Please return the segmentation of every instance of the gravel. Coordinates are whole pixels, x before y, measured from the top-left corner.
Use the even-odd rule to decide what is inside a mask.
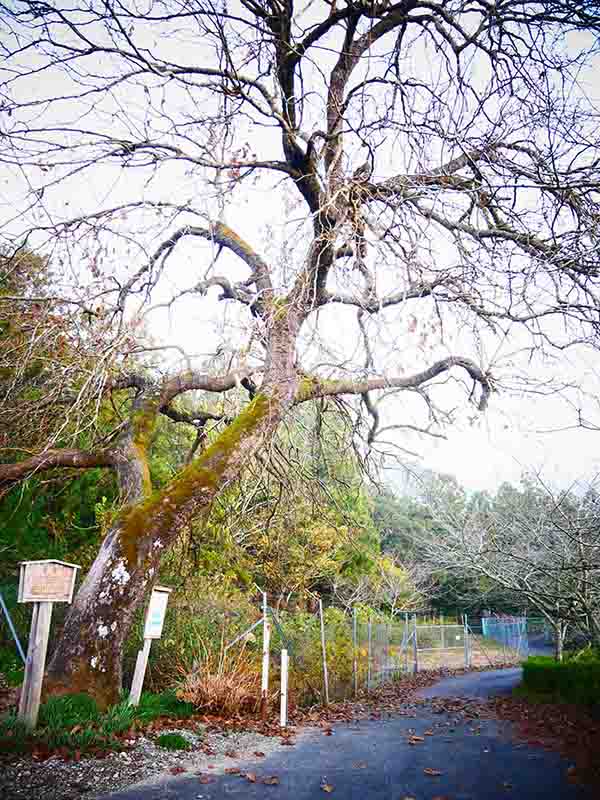
[[[280,739],[266,736],[253,732],[208,732],[199,724],[194,731],[182,729],[163,729],[150,737],[145,736],[129,741],[127,750],[110,754],[104,758],[83,758],[79,761],[66,761],[56,756],[44,761],[37,761],[30,757],[0,759],[0,800],[68,800],[91,799],[109,792],[123,789],[135,784],[169,777],[182,771],[217,773],[228,767],[241,765],[244,760],[255,759],[255,752],[267,754],[279,746]],[[169,751],[155,744],[154,739],[163,733],[179,733],[189,741],[191,749],[186,751]]]

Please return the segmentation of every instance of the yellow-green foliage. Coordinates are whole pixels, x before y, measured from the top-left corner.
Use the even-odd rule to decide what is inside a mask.
[[[318,615],[304,612],[287,613],[283,612],[281,616],[281,624],[285,639],[283,643],[277,629],[274,636],[273,644],[276,654],[283,645],[290,651],[290,685],[293,698],[298,705],[306,705],[321,701],[324,696],[322,642]],[[350,696],[352,689],[353,662],[354,654],[352,639],[352,621],[341,609],[327,608],[324,613],[328,673],[331,699],[335,699]]]

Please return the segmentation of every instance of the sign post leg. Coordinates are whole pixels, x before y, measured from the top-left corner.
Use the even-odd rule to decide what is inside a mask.
[[[38,717],[51,619],[53,603],[49,602],[40,602],[34,604],[24,679],[22,687],[18,716],[28,728],[32,729],[36,726]]]
[[[143,686],[152,639],[145,638],[143,649],[138,652],[136,663],[129,699],[129,704],[137,706],[140,700]]]

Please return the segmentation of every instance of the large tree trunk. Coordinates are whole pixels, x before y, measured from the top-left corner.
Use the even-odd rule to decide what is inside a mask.
[[[190,520],[208,509],[213,499],[223,487],[238,477],[245,464],[274,432],[282,418],[294,402],[297,389],[294,348],[298,325],[283,319],[272,336],[270,357],[267,363],[262,391],[219,436],[215,441],[162,490],[124,509],[104,540],[99,553],[75,598],[49,665],[45,691],[50,694],[85,691],[94,696],[101,707],[117,700],[122,686],[122,652],[134,615],[146,592],[156,580],[162,556]],[[130,450],[142,467],[121,476],[130,488],[131,496],[147,490],[148,477],[143,468],[143,447],[134,437]]]

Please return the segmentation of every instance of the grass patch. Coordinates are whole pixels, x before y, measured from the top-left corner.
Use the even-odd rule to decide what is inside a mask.
[[[166,749],[174,751],[177,750],[189,750],[191,746],[187,739],[181,735],[176,733],[166,733],[159,736],[155,739],[155,744]]]
[[[92,697],[85,694],[74,694],[51,698],[40,707],[38,726],[32,734],[18,720],[15,711],[0,717],[0,751],[18,754],[38,749],[51,752],[60,751],[66,754],[80,754],[111,750],[122,750],[125,746],[123,738],[137,722],[140,727],[160,718],[177,719],[189,718],[194,712],[193,705],[178,700],[174,692],[166,692],[159,694],[144,693],[137,707],[131,706],[126,698],[101,713]]]
[[[142,694],[139,705],[136,710],[136,718],[144,723],[150,722],[161,717],[170,717],[176,719],[185,719],[191,717],[195,712],[194,706],[190,703],[178,699],[175,692],[170,690],[157,694],[146,693]]]

